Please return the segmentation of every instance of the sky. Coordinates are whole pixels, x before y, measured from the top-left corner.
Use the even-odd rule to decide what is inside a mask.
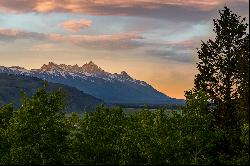
[[[249,18],[249,0],[0,0],[0,66],[20,66],[30,69],[40,68],[44,63],[53,62],[60,64],[74,65],[75,64],[82,65],[90,61],[92,61],[106,71],[113,73],[119,73],[124,70],[131,76],[136,79],[143,80],[150,84],[155,88],[169,96],[177,98],[184,98],[184,91],[192,88],[194,78],[197,73],[196,64],[198,62],[197,51],[202,41],[206,41],[214,38],[213,27],[213,19],[218,17],[218,11],[222,9],[226,5],[234,12],[241,16]]]

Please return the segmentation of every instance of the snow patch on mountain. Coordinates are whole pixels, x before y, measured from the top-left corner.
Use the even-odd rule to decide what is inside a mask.
[[[81,66],[75,65],[58,64],[51,62],[45,64],[39,69],[34,69],[28,70],[24,68],[16,66],[8,67],[0,66],[0,73],[6,73],[18,75],[23,75],[41,78],[41,79],[56,83],[61,83],[70,86],[75,87],[84,92],[92,95],[105,101],[110,102],[114,102],[129,103],[134,102],[143,103],[165,103],[173,98],[169,97],[153,88],[152,86],[143,81],[137,80],[131,77],[127,72],[123,71],[119,74],[115,73],[113,74],[105,71],[91,61]]]

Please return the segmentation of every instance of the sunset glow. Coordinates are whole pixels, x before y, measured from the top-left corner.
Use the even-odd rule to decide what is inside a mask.
[[[233,11],[245,17],[249,18],[249,0],[243,0],[143,0],[136,0],[132,1],[126,0],[39,0],[0,0],[0,66],[21,66],[28,69],[39,68],[43,65],[51,61],[58,64],[79,65],[92,61],[106,71],[112,73],[119,73],[124,70],[135,79],[142,80],[150,84],[158,90],[174,98],[184,98],[184,91],[193,87],[193,81],[194,77],[197,72],[196,65],[197,59],[196,48],[200,48],[201,40],[205,41],[214,37],[212,30],[213,23],[212,19],[217,16],[218,10],[222,9],[225,4],[230,7]]]

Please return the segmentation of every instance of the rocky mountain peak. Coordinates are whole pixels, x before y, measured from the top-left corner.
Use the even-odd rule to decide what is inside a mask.
[[[99,68],[94,62],[90,61],[90,62],[83,65],[82,68],[91,68],[89,67],[94,68]]]
[[[121,75],[126,76],[128,76],[127,72],[123,71],[122,70]]]
[[[124,78],[126,78],[133,79],[126,73],[128,72],[122,71],[120,75]]]
[[[94,63],[91,61],[90,62],[85,64],[81,67],[83,71],[90,73],[99,74],[101,74],[106,73],[106,72]]]
[[[53,62],[49,62],[48,65],[44,64],[41,68],[41,70],[49,71],[50,70],[59,70],[60,68],[58,65]]]
[[[73,65],[69,65],[63,64],[57,65],[57,64],[53,62],[49,62],[48,64],[44,64],[39,70],[46,71],[60,71],[76,73],[82,73],[87,72],[85,73],[95,74],[103,76],[107,76],[111,74],[112,76],[112,74],[105,71],[97,65],[92,61],[89,62],[84,64],[85,65],[79,66],[77,64]],[[123,71],[119,74],[115,73],[113,74],[119,77],[126,79],[132,79],[128,74],[126,71]]]
[[[93,65],[98,66],[92,61],[91,61],[87,64],[89,65]]]

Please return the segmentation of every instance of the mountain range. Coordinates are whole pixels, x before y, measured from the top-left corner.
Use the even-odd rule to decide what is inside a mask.
[[[38,78],[19,75],[13,75],[4,73],[0,73],[0,107],[10,103],[13,103],[15,108],[19,107],[21,103],[21,99],[22,93],[23,91],[27,96],[31,96],[35,93],[37,89],[43,87],[45,83],[43,80]],[[87,112],[95,110],[96,106],[104,103],[103,101],[92,96],[88,94],[86,94],[73,87],[71,87],[61,84],[53,83],[49,83],[48,81],[47,85],[46,90],[51,92],[52,91],[56,91],[60,88],[62,91],[64,95],[65,110],[64,111],[68,113],[72,112],[76,112],[81,113],[87,111]]]
[[[49,82],[58,83],[77,88],[79,90],[85,93],[89,94],[106,102],[107,103],[122,103],[155,104],[175,103],[182,104],[184,103],[184,100],[172,98],[158,91],[150,85],[143,81],[137,80],[133,78],[124,71],[119,74],[116,73],[112,74],[105,71],[91,61],[81,66],[75,65],[56,64],[52,62],[45,64],[39,69],[34,69],[28,70],[22,67],[16,66],[8,67],[0,66],[0,73],[5,73],[18,75],[22,75],[40,78]]]

